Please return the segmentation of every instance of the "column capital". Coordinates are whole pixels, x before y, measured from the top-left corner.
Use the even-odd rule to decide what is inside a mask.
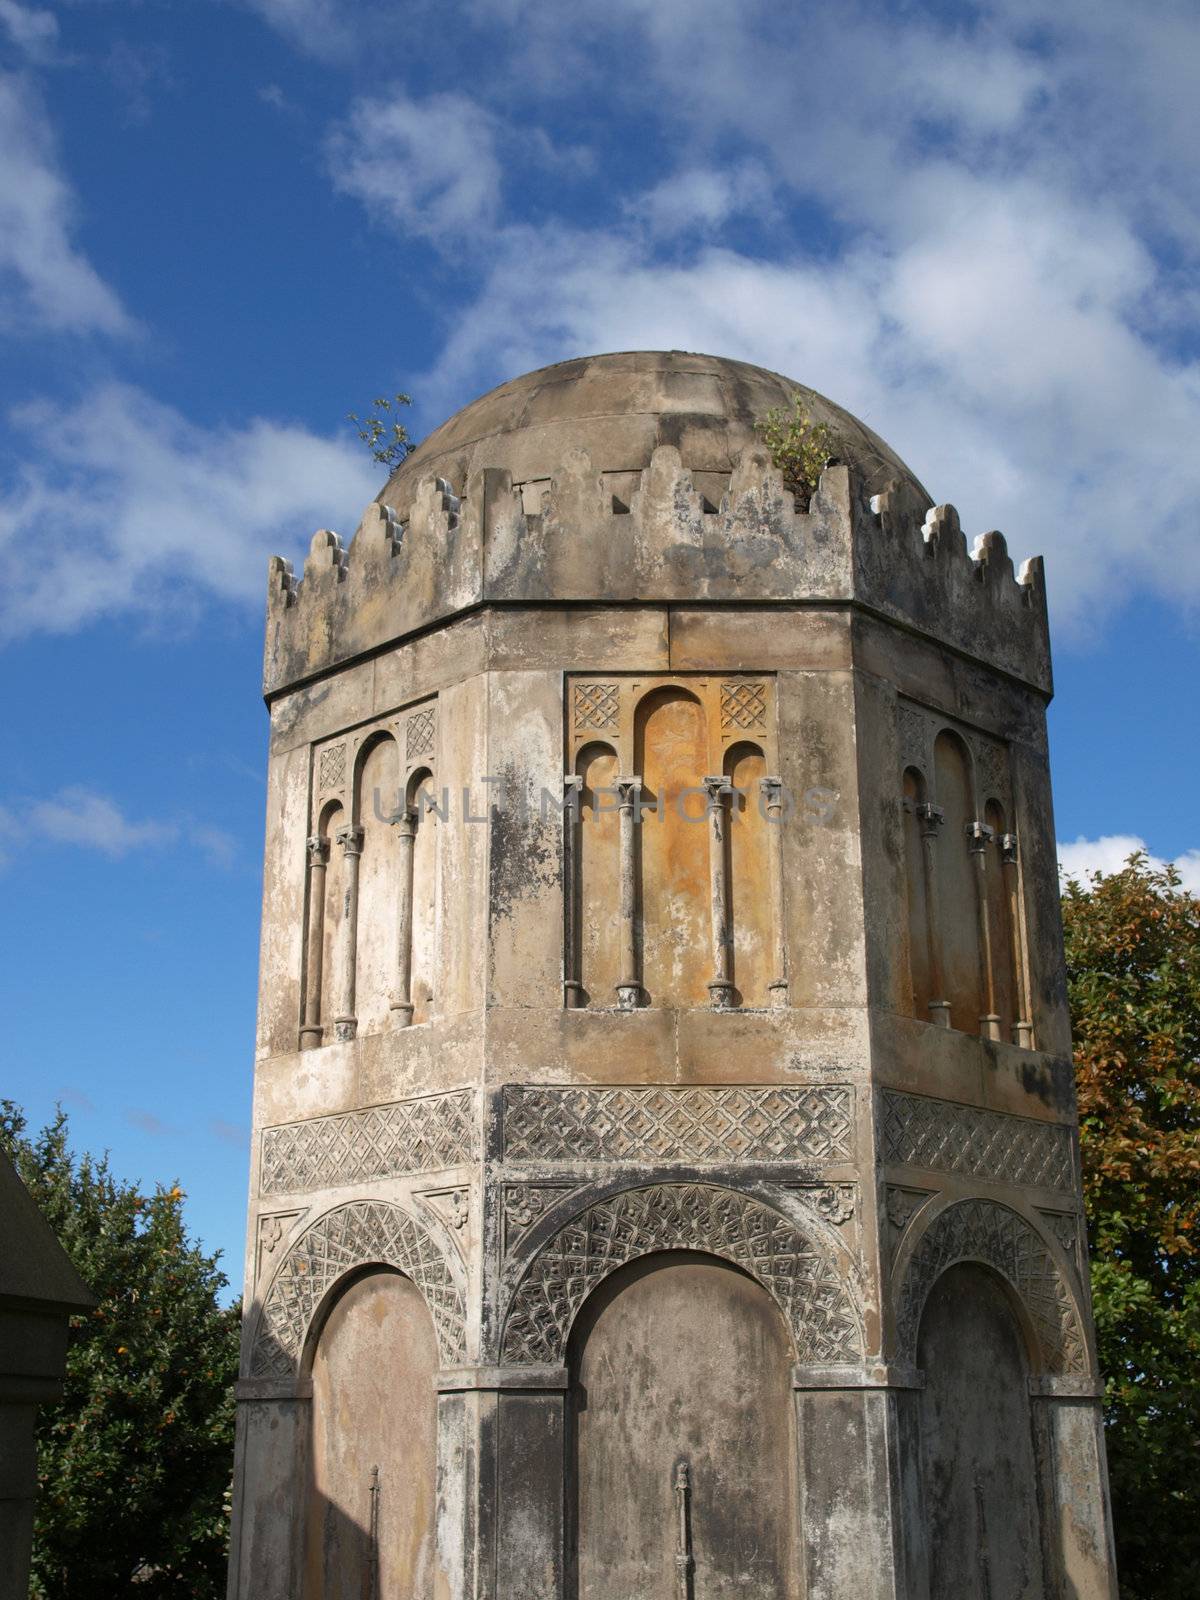
[[[614,778],[614,786],[617,790],[620,804],[624,806],[633,804],[639,795],[644,782],[641,777],[628,775],[620,775]]]
[[[330,851],[330,841],[326,836],[318,835],[312,835],[306,841],[306,848],[309,867],[325,866],[328,862]]]
[[[916,805],[915,814],[923,825],[922,832],[924,837],[935,837],[944,821],[944,809],[927,802]]]
[[[336,841],[347,856],[356,856],[362,853],[364,835],[362,827],[347,827],[338,831],[335,836]]]
[[[705,789],[711,800],[733,792],[733,785],[731,779],[726,775],[706,775],[702,781]]]
[[[1018,860],[1018,838],[1016,832],[1010,832],[999,835],[999,843],[1004,864],[1016,864]]]
[[[977,820],[966,823],[964,831],[969,843],[969,847],[972,853],[981,853],[985,850],[988,843],[995,837],[994,830],[986,824]]]
[[[406,806],[393,813],[388,819],[389,824],[396,827],[401,837],[412,837],[418,817],[415,808]]]

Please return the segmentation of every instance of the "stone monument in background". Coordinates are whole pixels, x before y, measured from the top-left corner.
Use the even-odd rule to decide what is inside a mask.
[[[998,533],[969,549],[956,519],[864,425],[817,394],[761,369],[712,357],[647,352],[571,361],[507,383],[450,418],[394,474],[349,544],[320,531],[300,577],[272,563],[264,666],[271,730],[258,1051],[230,1596],[244,1600],[1099,1600],[1116,1595],[1087,1275],[1045,726],[1051,676],[1041,563],[1014,570]],[[755,425],[797,393],[835,450],[810,503],[797,500],[763,452]]]

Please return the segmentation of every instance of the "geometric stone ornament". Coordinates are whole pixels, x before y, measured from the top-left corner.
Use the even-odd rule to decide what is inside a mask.
[[[434,748],[436,727],[434,707],[426,707],[413,712],[407,719],[405,761],[410,762],[431,754]]]
[[[1035,1330],[1041,1354],[1042,1372],[1083,1376],[1088,1371],[1087,1352],[1074,1300],[1044,1240],[1027,1220],[1008,1207],[991,1200],[971,1199],[953,1203],[938,1215],[920,1237],[896,1295],[896,1326],[901,1360],[915,1365],[919,1325],[927,1296],[942,1272],[964,1260],[983,1263],[1004,1278],[1023,1304]]]
[[[319,791],[323,793],[341,786],[345,778],[347,749],[344,743],[322,749],[320,754],[318,784]]]
[[[574,727],[577,732],[592,731],[615,731],[618,725],[619,707],[619,689],[616,683],[595,682],[576,684],[574,690]]]
[[[853,1157],[852,1091],[846,1087],[809,1085],[761,1089],[737,1087],[647,1088],[534,1088],[511,1085],[504,1090],[504,1154],[507,1161],[744,1161],[782,1162],[799,1160],[848,1161]]]
[[[847,1363],[862,1357],[862,1332],[850,1288],[830,1254],[778,1211],[744,1194],[707,1184],[657,1184],[617,1193],[584,1209],[552,1236],[533,1259],[512,1295],[505,1324],[502,1359],[507,1363],[561,1365],[570,1328],[585,1298],[610,1272],[643,1255],[667,1249],[696,1250],[734,1262],[758,1280],[776,1300],[790,1325],[800,1363]]]
[[[1067,1127],[970,1107],[951,1102],[887,1090],[881,1094],[881,1159],[886,1166],[907,1165],[996,1182],[1068,1192],[1074,1191],[1074,1168],[1071,1132]]]
[[[313,1314],[332,1285],[345,1274],[366,1265],[392,1266],[410,1278],[421,1292],[435,1324],[443,1365],[461,1364],[465,1357],[465,1309],[463,1296],[433,1238],[419,1222],[395,1204],[374,1200],[354,1202],[327,1212],[302,1234],[276,1272],[264,1301],[251,1360],[251,1376],[285,1379],[295,1375]]]
[[[323,1117],[267,1128],[262,1135],[261,1190],[263,1194],[306,1193],[317,1189],[416,1172],[443,1170],[471,1162],[475,1151],[474,1095],[468,1089],[375,1107],[359,1112]]]
[[[507,1254],[548,1210],[575,1191],[568,1185],[546,1185],[515,1184],[503,1186],[503,1253]]]
[[[752,682],[726,682],[721,685],[721,725],[723,732],[744,731],[761,731],[766,729],[766,713],[765,684]]]

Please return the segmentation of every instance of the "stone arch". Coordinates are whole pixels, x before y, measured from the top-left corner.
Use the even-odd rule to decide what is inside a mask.
[[[1089,1370],[1088,1352],[1076,1298],[1049,1245],[1033,1224],[1013,1209],[996,1201],[974,1198],[951,1203],[934,1216],[917,1238],[895,1288],[896,1332],[901,1359],[915,1365],[918,1333],[924,1304],[936,1280],[951,1266],[968,1261],[990,1268],[1007,1284],[1031,1349],[1031,1364],[1036,1372],[1084,1376]]]
[[[398,1205],[378,1200],[358,1200],[337,1207],[321,1215],[299,1236],[273,1276],[260,1313],[250,1364],[250,1376],[284,1379],[298,1375],[309,1331],[341,1281],[371,1265],[392,1267],[413,1281],[425,1299],[435,1326],[442,1360],[445,1365],[461,1364],[465,1357],[465,1304],[463,1292],[442,1251],[428,1229]]]
[[[831,1251],[776,1209],[737,1191],[702,1183],[662,1183],[618,1192],[597,1201],[576,1214],[547,1240],[528,1266],[510,1301],[503,1339],[503,1360],[512,1363],[562,1365],[571,1327],[585,1299],[611,1272],[642,1256],[669,1250],[696,1251],[731,1262],[757,1280],[779,1305],[791,1330],[798,1362],[837,1363],[862,1359],[862,1325],[851,1289]]]

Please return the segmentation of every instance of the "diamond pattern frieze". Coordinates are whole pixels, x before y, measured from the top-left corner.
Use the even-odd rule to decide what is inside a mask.
[[[764,731],[766,727],[766,685],[761,682],[724,682],[721,687],[721,726],[723,730]]]
[[[687,1162],[820,1160],[840,1163],[853,1157],[853,1092],[845,1086],[811,1085],[763,1089],[731,1086],[558,1088],[510,1086],[504,1090],[504,1153],[508,1161],[674,1161]]]
[[[575,732],[598,731],[616,731],[619,720],[619,685],[614,682],[587,682],[574,685],[573,706],[573,723]]]
[[[262,1134],[261,1191],[265,1194],[305,1193],[313,1190],[393,1176],[452,1168],[473,1160],[476,1148],[473,1092],[464,1090],[267,1128]]]
[[[1071,1134],[1067,1127],[919,1096],[884,1090],[882,1097],[881,1141],[883,1161],[888,1165],[905,1164],[931,1170],[1016,1185],[1072,1192],[1075,1184]]]

